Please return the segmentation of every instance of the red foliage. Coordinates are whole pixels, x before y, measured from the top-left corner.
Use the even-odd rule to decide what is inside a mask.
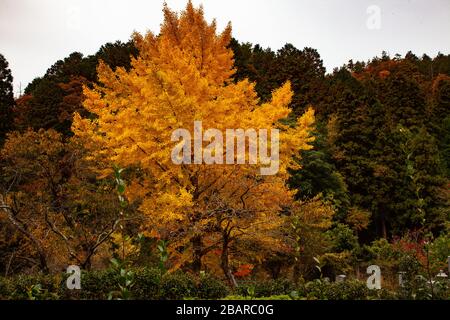
[[[396,250],[400,252],[408,254],[415,257],[424,268],[427,264],[426,248],[427,242],[426,240],[422,238],[419,232],[413,232],[402,238],[398,239],[394,239],[393,245]]]
[[[220,249],[214,249],[216,250],[212,250],[211,253],[217,256],[220,256],[222,254],[222,250]]]
[[[382,79],[384,79],[388,77],[391,73],[391,72],[387,70],[384,70],[379,72],[379,77]]]
[[[246,277],[251,274],[252,271],[254,267],[254,265],[250,264],[242,264],[244,265],[240,265],[238,269],[234,274],[234,276],[238,278],[242,278]]]

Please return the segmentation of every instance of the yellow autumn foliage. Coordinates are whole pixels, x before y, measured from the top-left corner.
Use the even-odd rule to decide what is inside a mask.
[[[84,89],[84,107],[95,115],[95,120],[85,119],[75,114],[72,130],[91,151],[91,157],[98,160],[99,166],[104,169],[116,164],[122,167],[137,166],[142,169],[139,179],[131,182],[127,192],[127,197],[142,199],[141,211],[147,214],[149,228],[154,228],[162,236],[176,232],[179,237],[176,246],[185,248],[193,236],[208,236],[211,232],[210,224],[214,221],[214,210],[211,206],[211,199],[219,199],[222,206],[251,213],[246,220],[245,225],[267,223],[267,227],[278,227],[279,210],[291,201],[292,197],[285,184],[288,175],[287,168],[296,166],[293,158],[302,150],[308,150],[313,139],[310,134],[314,120],[314,111],[310,109],[298,119],[296,126],[289,126],[281,123],[291,112],[289,106],[293,93],[289,82],[273,92],[271,101],[261,104],[256,93],[254,84],[246,80],[235,83],[232,77],[234,73],[232,50],[227,47],[231,39],[231,24],[223,32],[217,33],[215,21],[207,24],[202,8],[196,8],[189,2],[185,10],[179,15],[164,6],[164,19],[159,35],[149,32],[144,35],[137,33],[133,35],[135,45],[139,50],[139,56],[132,60],[132,67],[128,72],[121,67],[114,71],[102,62],[98,67],[99,85]],[[184,128],[193,132],[194,121],[202,121],[204,128],[214,128],[223,132],[227,129],[280,129],[280,161],[278,174],[273,176],[261,176],[259,170],[262,165],[177,165],[172,162],[171,152],[175,144],[171,140],[171,134],[175,129]],[[238,216],[231,222],[237,225],[241,222]]]

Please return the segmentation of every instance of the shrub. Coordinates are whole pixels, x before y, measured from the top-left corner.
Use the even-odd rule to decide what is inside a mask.
[[[399,297],[397,293],[386,289],[381,288],[383,289],[377,290],[370,290],[370,294],[368,298],[370,300],[397,300]]]
[[[59,299],[58,291],[59,285],[58,281],[58,277],[47,275],[42,275],[20,275],[14,278],[7,282],[7,290],[9,294],[9,298],[16,300],[48,300]]]
[[[70,297],[84,299],[105,300],[108,298],[108,294],[112,291],[117,289],[118,278],[118,274],[112,270],[107,269],[109,270],[82,272],[81,277],[81,290],[67,290],[65,283],[62,284],[65,291]]]
[[[353,230],[346,224],[338,223],[332,230],[327,231],[327,235],[331,238],[333,243],[334,251],[338,252],[347,251],[352,251],[358,249],[359,247],[358,239]]]
[[[370,294],[369,290],[364,282],[356,280],[349,280],[344,282],[332,283],[325,281],[317,279],[317,280],[307,283],[304,287],[300,289],[300,295],[304,295],[307,299],[316,300],[359,300],[366,299]]]
[[[160,290],[161,274],[160,270],[156,269],[151,269],[146,268],[135,270],[135,284],[132,290],[133,295],[136,299],[149,300],[155,300],[160,298]]]
[[[11,296],[10,285],[10,281],[7,279],[3,277],[0,277],[0,300],[4,300],[9,298]]]
[[[359,300],[366,299],[369,295],[369,290],[364,282],[359,281],[355,280],[351,280],[343,282],[334,283],[330,286],[330,290],[328,290],[328,299],[333,300]]]
[[[373,241],[370,246],[364,246],[365,251],[365,255],[369,258],[368,260],[379,263],[379,262],[394,261],[397,259],[395,251],[393,247],[387,240],[382,238],[378,240]]]
[[[407,281],[406,280],[404,285],[399,291],[399,296],[401,299],[414,300],[428,300],[432,299],[439,300],[444,300],[449,299],[450,295],[450,290],[447,280],[443,280],[433,279],[433,286],[430,285],[430,281],[422,275],[419,275]]]
[[[254,282],[249,282],[241,284],[236,290],[238,295],[260,297],[267,297],[277,295],[283,295],[288,293],[295,288],[293,283],[287,279],[278,279],[276,280],[269,280]]]
[[[334,283],[321,279],[301,284],[295,288],[293,283],[286,279],[247,282],[242,284],[230,295],[230,290],[225,283],[211,275],[203,274],[199,277],[180,272],[162,275],[158,269],[142,268],[140,269],[132,269],[135,284],[131,289],[131,298],[142,299],[181,299],[196,298],[200,299],[255,300],[284,300],[295,299],[328,300],[392,299],[431,299],[430,286],[426,283],[426,279],[414,279],[413,283],[408,292],[394,293],[385,289],[379,290],[369,290],[364,282],[356,280]],[[103,300],[108,298],[109,293],[118,290],[119,274],[113,270],[82,272],[81,290],[67,290],[66,285],[67,274],[47,275],[24,275],[6,279],[0,277],[0,299],[94,299]],[[433,298],[438,299],[449,299],[449,289],[446,283],[441,284],[435,283]]]
[[[218,299],[226,297],[230,292],[229,287],[225,285],[222,281],[210,275],[201,275],[199,281],[197,288],[197,297],[203,299]]]
[[[15,299],[19,300],[32,299],[58,299],[71,300],[75,299],[94,300],[106,300],[111,293],[119,292],[120,274],[114,269],[99,271],[81,272],[81,290],[69,290],[66,286],[67,274],[59,274],[50,276],[32,275],[34,276],[23,275],[7,279],[0,277],[0,299]],[[209,275],[203,275],[198,278],[179,272],[162,276],[159,269],[142,268],[129,270],[133,272],[133,285],[130,291],[132,299],[144,299],[148,300],[197,298],[204,299],[222,299],[230,293],[229,289],[221,280]]]
[[[190,297],[195,297],[196,293],[196,286],[194,278],[191,275],[179,272],[174,273],[170,273],[166,274],[161,278],[160,289],[161,299],[178,300]]]
[[[316,279],[316,280],[308,282],[301,287],[299,289],[299,296],[303,296],[311,300],[323,300],[327,299],[329,284],[327,281]]]
[[[447,259],[449,255],[450,251],[450,234],[443,234],[434,240],[430,247],[430,261],[432,265],[433,271],[437,271],[441,269],[444,270],[447,268]]]

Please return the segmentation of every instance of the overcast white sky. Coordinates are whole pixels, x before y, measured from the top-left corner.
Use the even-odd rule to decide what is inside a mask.
[[[228,21],[232,21],[234,37],[241,41],[248,41],[277,50],[289,41],[299,48],[307,46],[318,49],[328,71],[351,60],[366,60],[378,55],[384,50],[393,55],[397,53],[404,54],[410,50],[420,56],[424,53],[433,56],[440,52],[450,54],[450,0],[193,0],[195,5],[203,3],[208,21],[215,17],[221,30]],[[162,0],[0,0],[0,51],[8,60],[13,73],[16,92],[20,82],[23,88],[35,77],[42,76],[53,63],[75,51],[88,55],[96,52],[102,44],[118,40],[127,41],[134,30],[144,32],[149,29],[157,33],[162,19]],[[185,6],[186,0],[166,0],[170,8],[181,11]]]

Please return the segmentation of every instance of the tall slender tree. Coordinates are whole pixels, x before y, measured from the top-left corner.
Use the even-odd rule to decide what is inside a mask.
[[[6,133],[13,129],[13,115],[12,111],[14,104],[13,83],[13,79],[9,65],[5,57],[0,53],[0,147],[3,143],[5,138]]]

